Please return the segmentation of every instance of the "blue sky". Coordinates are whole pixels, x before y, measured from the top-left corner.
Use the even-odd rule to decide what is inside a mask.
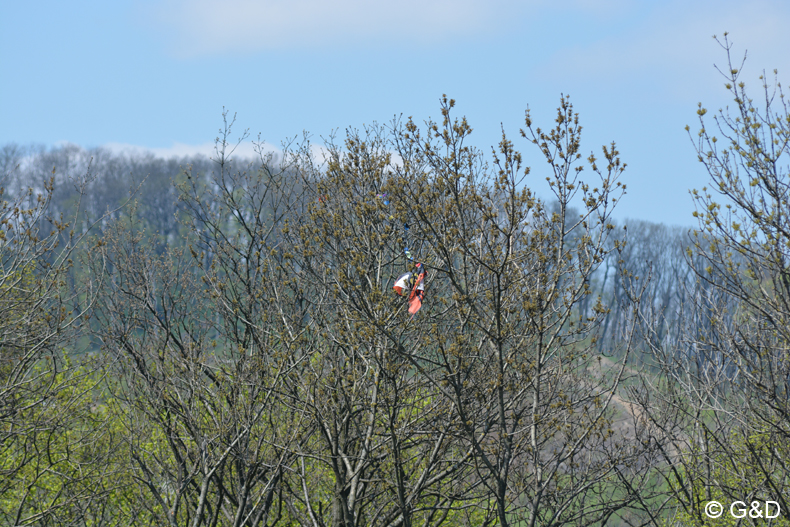
[[[616,216],[693,226],[688,188],[703,186],[707,180],[683,126],[695,124],[697,102],[713,110],[726,106],[729,100],[713,64],[723,64],[726,56],[711,37],[728,31],[737,56],[749,51],[743,79],[757,89],[760,71],[778,69],[780,80],[790,78],[790,2],[775,0],[730,1],[544,0],[402,0],[395,2],[356,0],[195,0],[125,1],[107,2],[3,2],[0,13],[0,143],[57,145],[68,141],[85,147],[106,146],[116,149],[148,149],[162,156],[210,151],[224,107],[238,114],[237,130],[248,128],[274,146],[307,130],[317,144],[334,130],[386,122],[400,114],[420,120],[439,117],[439,100],[444,92],[457,100],[457,115],[466,115],[474,129],[474,144],[487,151],[499,141],[502,126],[534,168],[530,185],[544,194],[542,166],[538,153],[517,137],[528,105],[537,124],[549,128],[561,93],[569,94],[584,127],[582,150],[600,152],[600,146],[615,140],[628,167],[623,179],[629,190]]]

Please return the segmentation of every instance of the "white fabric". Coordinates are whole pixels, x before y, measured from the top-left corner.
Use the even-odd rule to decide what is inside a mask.
[[[395,283],[393,287],[395,288],[399,288],[406,293],[411,292],[411,288],[409,284],[409,280],[413,274],[411,272],[407,272],[398,278]],[[417,289],[424,292],[424,281],[422,281],[417,285]]]

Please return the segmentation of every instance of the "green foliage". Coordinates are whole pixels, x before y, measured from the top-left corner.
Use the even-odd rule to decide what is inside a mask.
[[[3,523],[11,525],[65,525],[74,522],[92,526],[105,525],[109,517],[115,522],[124,517],[125,507],[118,497],[132,488],[132,480],[124,470],[117,450],[120,445],[117,423],[111,421],[108,408],[112,403],[107,393],[100,388],[101,374],[87,365],[73,365],[66,356],[61,371],[53,371],[51,362],[41,361],[34,366],[32,374],[36,378],[16,400],[20,425],[6,431],[0,463],[0,472],[14,484],[3,488],[0,497],[0,517]],[[41,402],[38,387],[43,383],[51,385],[52,396]]]
[[[684,486],[684,493],[689,500],[678,505],[676,513],[668,525],[688,525],[712,527],[737,527],[750,519],[739,519],[731,514],[730,508],[733,503],[740,502],[748,508],[752,502],[777,501],[777,489],[772,487],[766,477],[766,470],[773,476],[781,476],[782,469],[778,462],[787,452],[778,452],[775,440],[770,433],[757,433],[745,437],[734,431],[729,438],[722,438],[727,444],[727,449],[713,453],[689,452],[684,455],[698,456],[703,463],[693,469],[689,464],[680,469],[677,477],[671,477],[669,484],[677,488]],[[724,511],[719,518],[710,518],[705,511],[706,504],[715,500],[723,505]],[[783,512],[779,517],[771,521],[771,525],[782,526],[790,525],[787,513]],[[735,514],[740,516],[743,505],[735,504]],[[770,514],[776,514],[774,505]],[[693,475],[692,470],[700,471]]]

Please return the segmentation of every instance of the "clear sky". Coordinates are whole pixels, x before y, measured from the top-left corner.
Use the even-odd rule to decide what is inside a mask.
[[[549,129],[561,93],[569,94],[584,127],[583,152],[600,152],[600,146],[615,140],[628,167],[623,179],[629,190],[617,216],[692,226],[690,187],[702,187],[707,180],[683,126],[695,126],[698,101],[715,111],[729,102],[715,64],[724,64],[726,56],[711,37],[728,31],[737,57],[749,50],[744,80],[757,91],[760,71],[778,69],[780,79],[790,80],[790,3],[785,0],[563,0],[401,0],[397,2],[358,0],[202,0],[30,2],[7,0],[0,7],[0,143],[57,145],[67,141],[84,147],[143,148],[164,156],[208,152],[221,122],[222,107],[238,114],[238,129],[248,128],[273,145],[308,130],[316,143],[335,130],[391,121],[396,114],[421,120],[440,117],[439,100],[443,93],[457,100],[458,115],[468,116],[475,144],[486,151],[499,141],[502,126],[533,167],[532,186],[542,193],[543,167],[536,151],[517,137],[528,105],[537,124]]]

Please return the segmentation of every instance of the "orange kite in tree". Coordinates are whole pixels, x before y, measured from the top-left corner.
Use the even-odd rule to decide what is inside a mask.
[[[400,296],[404,296],[408,295],[409,313],[413,315],[417,313],[421,307],[423,299],[425,295],[424,286],[424,280],[427,275],[427,271],[422,263],[416,263],[414,270],[408,272],[398,278],[393,287],[394,291]]]

